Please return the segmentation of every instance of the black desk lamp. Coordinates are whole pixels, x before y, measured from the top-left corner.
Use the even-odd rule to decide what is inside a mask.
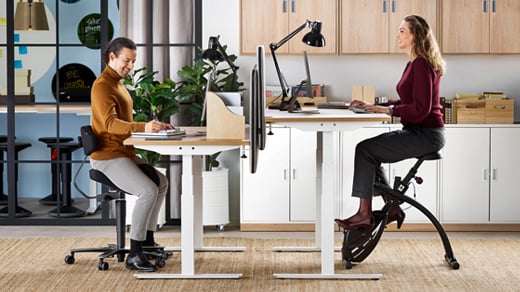
[[[219,41],[219,36],[210,36],[208,44],[208,49],[202,53],[202,59],[207,59],[211,61],[223,61],[225,60],[228,64],[233,73],[233,82],[231,88],[234,88],[237,78],[237,71],[239,68],[239,66],[236,66],[230,59],[225,50],[222,46]]]
[[[287,83],[281,72],[276,58],[275,51],[305,28],[307,27],[311,28],[311,32],[308,33],[303,37],[302,42],[308,45],[317,47],[321,47],[325,46],[325,40],[321,32],[321,22],[316,21],[312,21],[306,20],[306,22],[297,28],[292,32],[277,43],[271,43],[270,48],[272,56],[275,66],[280,84],[282,91],[282,99],[280,105],[280,110],[286,110],[289,103],[286,99],[288,96],[287,92],[288,88]],[[309,84],[308,86],[313,86]]]
[[[222,46],[219,41],[219,36],[210,36],[208,43],[208,49],[202,53],[202,59],[207,59],[213,62],[218,61],[220,62],[225,60],[228,64],[233,73],[232,78],[231,89],[235,88],[235,85],[237,81],[237,70],[240,68],[234,64],[231,60]],[[217,75],[214,72],[216,68],[215,63],[213,63],[214,67],[208,79],[208,84],[205,91],[210,91],[211,87],[214,83],[212,79]],[[201,126],[205,118],[206,106],[206,100],[204,97],[204,103],[201,116]]]

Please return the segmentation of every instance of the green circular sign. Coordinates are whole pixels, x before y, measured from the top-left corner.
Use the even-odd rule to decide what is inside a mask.
[[[77,31],[78,37],[82,44],[92,49],[97,49],[100,47],[101,35],[101,15],[97,13],[93,13],[86,16],[79,22]],[[108,19],[108,31],[109,41],[112,39],[114,31],[112,23]]]

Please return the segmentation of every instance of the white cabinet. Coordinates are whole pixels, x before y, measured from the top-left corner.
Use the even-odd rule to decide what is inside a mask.
[[[352,189],[352,183],[354,168],[354,157],[356,144],[365,139],[373,137],[382,133],[401,128],[400,126],[388,126],[390,127],[364,128],[354,131],[344,132],[342,142],[343,161],[342,166],[342,176],[343,180],[342,187],[342,193],[340,213],[340,218],[346,218],[357,212],[360,199],[351,197]],[[423,183],[419,185],[413,180],[406,194],[420,203],[429,210],[432,214],[437,215],[437,200],[439,191],[438,182],[438,177],[439,161],[425,161],[420,167],[416,175],[423,178]],[[396,163],[383,165],[388,181],[392,187],[395,176],[405,177],[409,170],[417,160],[415,159],[408,159]],[[400,206],[405,210],[407,223],[426,223],[430,221],[421,212],[405,203]],[[376,197],[373,201],[373,210],[381,209],[384,204],[382,198]]]
[[[520,127],[457,127],[446,129],[446,137],[447,143],[443,151],[442,191],[441,200],[441,221],[448,223],[516,223],[520,222],[520,214],[517,207],[520,202],[520,197],[516,189],[516,182],[518,175],[514,170],[520,161],[520,154],[514,149],[520,142]]]
[[[272,127],[272,135],[267,135],[266,149],[259,152],[257,172],[253,175],[249,171],[249,158],[242,159],[241,184],[241,223],[266,223],[273,224],[299,222],[313,222],[315,218],[316,166],[316,132],[305,132],[294,129]]]

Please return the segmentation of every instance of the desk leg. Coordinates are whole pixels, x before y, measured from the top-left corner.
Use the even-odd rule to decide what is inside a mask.
[[[240,278],[243,274],[195,274],[195,263],[194,254],[196,243],[200,248],[202,244],[203,229],[202,222],[202,160],[199,155],[183,155],[182,178],[181,211],[181,274],[133,274],[137,279],[169,279],[192,278],[190,279],[200,278],[208,279],[212,278],[216,279],[227,278]]]
[[[321,274],[274,274],[275,277],[283,279],[378,279],[383,275],[379,274],[335,274],[334,263],[334,211],[334,195],[338,190],[336,187],[338,178],[334,158],[338,157],[339,149],[339,143],[335,143],[334,132],[318,132],[317,172],[317,189],[319,188],[316,199],[317,208],[316,221],[316,241],[317,247],[321,247]]]

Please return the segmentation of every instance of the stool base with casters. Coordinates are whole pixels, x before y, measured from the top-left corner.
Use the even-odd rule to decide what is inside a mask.
[[[426,160],[436,160],[441,158],[440,154],[436,152],[419,157],[417,161],[409,171],[404,179],[396,176],[393,188],[382,182],[375,182],[375,193],[385,193],[390,199],[381,210],[372,212],[375,218],[375,224],[368,230],[353,230],[345,229],[342,250],[342,258],[345,263],[346,269],[351,269],[353,262],[359,263],[365,259],[374,249],[379,241],[387,223],[388,211],[392,206],[397,206],[405,202],[416,208],[426,216],[435,227],[441,238],[445,251],[445,259],[452,269],[459,269],[459,264],[455,258],[448,238],[446,233],[442,226],[433,214],[421,204],[405,194],[412,178],[419,183],[423,182],[421,178],[415,176],[420,165]]]
[[[18,218],[31,216],[32,212],[18,205],[17,193],[18,191],[18,163],[15,166],[15,184],[14,188],[15,188],[14,194],[15,200],[15,217]],[[31,143],[21,143],[15,142],[15,160],[18,160],[18,153],[23,150],[31,146]],[[0,144],[0,160],[3,160],[3,151],[8,152],[8,144],[4,142]],[[9,214],[8,206],[0,209],[0,218],[7,218]],[[3,181],[1,177],[0,178],[1,183],[0,186],[1,187],[0,192],[3,188]],[[3,162],[0,169],[0,175],[2,175],[3,169]],[[6,195],[6,200],[8,199]]]
[[[107,258],[116,257],[118,262],[123,262],[126,255],[131,251],[125,247],[126,207],[125,194],[127,193],[116,186],[101,172],[97,170],[91,169],[90,174],[91,179],[108,187],[115,191],[103,193],[100,196],[105,204],[112,200],[115,200],[116,208],[116,234],[117,244],[110,244],[106,247],[90,248],[83,248],[71,249],[70,255],[65,256],[64,261],[68,264],[73,264],[75,261],[75,253],[91,252],[102,253],[98,255],[98,270],[107,270],[109,266],[108,262],[103,261]],[[164,251],[164,247],[144,247],[146,257],[155,258],[155,265],[160,268],[164,267],[166,259],[171,256],[171,252]],[[104,206],[107,207],[108,203]]]

